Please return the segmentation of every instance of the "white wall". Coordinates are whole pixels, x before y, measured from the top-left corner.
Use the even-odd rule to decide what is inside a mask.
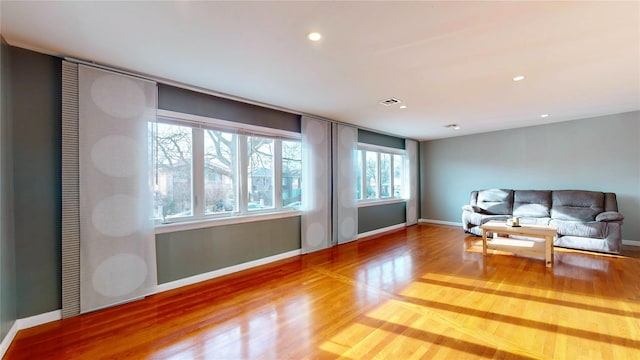
[[[461,205],[468,203],[471,190],[491,188],[526,189],[571,189],[613,192],[617,193],[619,209],[626,219],[623,228],[623,239],[640,241],[640,165],[640,111],[538,126],[422,142],[420,147],[421,155],[421,219],[460,222]]]

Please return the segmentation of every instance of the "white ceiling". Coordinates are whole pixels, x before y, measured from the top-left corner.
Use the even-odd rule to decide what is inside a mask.
[[[213,2],[17,2],[1,0],[1,33],[10,44],[51,54],[74,57],[174,81],[414,139],[425,140],[640,110],[640,2]],[[377,101],[391,97],[399,98],[407,108],[381,106]],[[322,32],[322,40],[314,44],[305,38],[311,30]],[[462,130],[445,129],[444,124],[461,124]],[[525,81],[513,82],[513,76],[526,75]]]

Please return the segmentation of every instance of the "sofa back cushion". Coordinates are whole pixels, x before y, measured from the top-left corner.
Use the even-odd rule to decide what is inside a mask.
[[[513,215],[520,217],[543,218],[550,217],[551,201],[551,191],[537,190],[515,190],[514,194]]]
[[[513,190],[497,189],[490,189],[488,190],[482,190],[478,191],[476,206],[484,210],[485,214],[496,215],[511,215],[513,207]]]
[[[604,211],[618,211],[617,199],[615,193],[604,193]]]
[[[604,212],[604,193],[600,192],[572,190],[552,191],[552,201],[551,218],[554,219],[574,221],[594,221],[597,214]]]

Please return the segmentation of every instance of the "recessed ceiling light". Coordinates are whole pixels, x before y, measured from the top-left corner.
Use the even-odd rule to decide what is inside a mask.
[[[402,109],[406,109],[408,107],[406,105],[402,105],[398,108]]]
[[[525,79],[525,76],[521,75],[517,75],[519,76],[515,76],[513,79],[513,81],[520,81]]]
[[[312,41],[319,41],[322,37],[322,35],[320,33],[316,32],[312,32],[307,35],[307,38]]]
[[[545,118],[551,116],[548,114],[544,114],[540,115],[540,117]]]

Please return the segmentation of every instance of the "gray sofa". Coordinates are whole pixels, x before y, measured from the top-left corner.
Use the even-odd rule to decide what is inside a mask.
[[[490,189],[471,192],[470,204],[462,206],[462,224],[465,231],[478,236],[482,236],[482,231],[479,226],[491,220],[503,220],[518,215],[521,224],[538,224],[551,225],[557,228],[558,235],[554,242],[554,246],[618,254],[621,249],[623,216],[618,211],[616,195],[611,193],[575,190],[522,190]]]

